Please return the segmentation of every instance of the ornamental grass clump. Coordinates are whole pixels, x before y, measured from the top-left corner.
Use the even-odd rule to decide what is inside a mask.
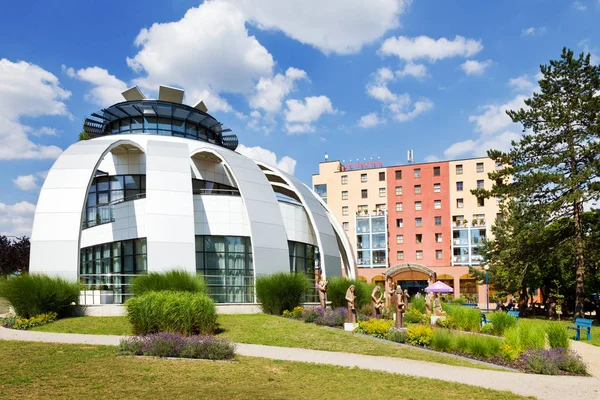
[[[498,338],[476,334],[462,334],[457,336],[455,348],[459,351],[463,353],[472,355],[476,357],[487,358],[495,356],[501,353],[502,347],[502,340]]]
[[[453,350],[455,345],[455,339],[454,335],[451,331],[444,329],[435,329],[433,335],[431,342],[431,347],[435,350],[445,352],[449,352]]]
[[[301,304],[310,285],[306,275],[299,273],[286,273],[282,272],[271,275],[259,276],[256,281],[256,291],[258,300],[264,313],[274,315],[282,315],[284,310],[292,310]]]
[[[158,333],[144,336],[139,336],[121,340],[119,350],[121,355],[139,355],[159,357],[173,357],[216,360],[229,360],[235,358],[235,346],[226,340],[222,339],[217,339],[209,335],[184,336],[180,334],[170,333]]]
[[[162,332],[178,333],[187,335],[202,334],[209,334],[213,332],[216,324],[216,308],[212,299],[202,293],[160,291],[156,292],[151,291],[140,296],[134,296],[125,303],[129,321],[133,325],[134,334],[146,334]]]
[[[357,280],[351,280],[340,277],[332,277],[328,286],[327,297],[331,302],[333,308],[342,307],[347,307],[347,302],[345,299],[346,291],[351,285],[355,286],[356,305],[357,311],[360,307],[371,304],[371,293],[375,286],[375,285]]]
[[[388,340],[399,343],[405,343],[407,340],[407,334],[406,329],[399,329],[394,327],[387,333],[385,338]]]
[[[142,295],[151,291],[182,291],[186,292],[207,294],[207,289],[204,281],[202,277],[195,275],[183,270],[173,270],[162,273],[150,273],[146,275],[139,276],[134,278],[131,287],[132,292],[136,296]]]
[[[57,318],[61,318],[69,316],[73,313],[75,306],[79,301],[80,292],[82,288],[80,284],[76,282],[72,282],[59,277],[52,277],[41,274],[23,274],[0,282],[0,296],[8,301],[14,309],[18,317],[25,318],[31,318],[41,314],[53,312],[57,314]]]
[[[568,349],[570,345],[569,334],[567,330],[564,326],[557,324],[552,323],[547,326],[546,331],[548,339],[548,342],[551,348],[561,348]]]
[[[347,313],[347,309],[345,308],[339,307],[334,309],[327,309],[318,316],[314,321],[315,324],[324,326],[335,327],[343,327]]]
[[[481,315],[479,311],[475,309],[467,307],[461,306],[455,306],[447,305],[445,308],[448,316],[452,318],[453,324],[455,328],[459,330],[476,332],[480,330],[480,321]]]
[[[491,326],[489,334],[490,333],[494,335],[502,336],[506,330],[516,326],[516,318],[513,316],[506,313],[500,312],[496,312],[487,315],[487,318],[490,322]]]
[[[425,314],[426,310],[425,299],[423,296],[416,297],[418,296],[414,296],[410,299],[410,303],[408,307],[410,311],[410,309],[414,309],[418,311],[423,314]]]

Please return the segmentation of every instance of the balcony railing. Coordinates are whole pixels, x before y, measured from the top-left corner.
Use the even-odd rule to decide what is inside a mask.
[[[115,205],[128,201],[131,201],[147,197],[145,191],[144,193],[140,193],[120,199],[104,204],[86,208],[83,220],[82,227],[84,229],[99,225],[114,222],[114,209]]]
[[[385,216],[386,214],[386,210],[373,210],[370,212],[367,210],[358,210],[360,211],[356,211],[356,217],[366,217]]]
[[[459,228],[480,227],[485,227],[488,225],[487,224],[486,220],[474,220],[470,222],[466,220],[456,220],[452,222],[452,227],[455,228]]]
[[[194,189],[193,192],[194,195],[223,195],[236,196],[240,196],[240,193],[238,189]]]
[[[469,261],[469,256],[467,255],[461,255],[457,256],[453,256],[453,261],[456,263],[468,263]]]

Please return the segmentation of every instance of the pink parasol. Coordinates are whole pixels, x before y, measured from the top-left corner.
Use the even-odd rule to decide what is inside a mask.
[[[451,293],[454,291],[453,288],[440,281],[438,281],[423,289],[427,292],[440,293]]]

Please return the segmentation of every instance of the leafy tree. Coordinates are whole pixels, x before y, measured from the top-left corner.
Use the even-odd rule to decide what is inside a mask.
[[[28,237],[23,236],[14,240],[9,239],[7,236],[0,235],[0,275],[6,275],[11,274],[19,270],[23,272],[27,271],[29,264],[30,242]]]
[[[85,129],[85,125],[83,125],[82,128],[81,132],[80,132],[78,137],[78,141],[87,140],[91,139],[90,138],[89,135],[86,131]]]
[[[582,316],[584,300],[584,277],[586,270],[586,256],[584,230],[582,218],[584,202],[599,199],[598,180],[600,176],[600,140],[600,67],[591,64],[589,54],[575,58],[572,51],[564,48],[560,59],[540,67],[543,76],[539,83],[541,93],[534,93],[532,98],[525,100],[526,109],[506,111],[512,120],[523,125],[526,133],[519,142],[513,142],[511,150],[507,153],[496,150],[487,151],[489,157],[506,166],[500,170],[490,173],[489,178],[497,182],[491,191],[481,190],[472,191],[475,195],[487,197],[492,196],[512,198],[523,206],[523,211],[528,220],[537,220],[549,224],[558,219],[573,219],[573,227],[567,238],[572,240],[575,251],[574,265],[576,289],[575,317]]]

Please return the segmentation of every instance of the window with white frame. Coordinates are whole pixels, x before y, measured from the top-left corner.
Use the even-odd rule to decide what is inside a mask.
[[[404,235],[396,235],[396,243],[398,244],[402,244],[404,243],[403,236]]]
[[[416,218],[415,219],[415,226],[417,227],[421,227],[422,225],[422,218],[420,217]]]
[[[414,177],[416,178],[420,178],[421,174],[421,169],[419,168],[415,168],[414,171]]]
[[[402,195],[402,186],[396,186],[395,188],[395,192],[397,196],[400,195]]]
[[[379,197],[386,197],[386,188],[379,188]]]
[[[361,183],[366,183],[367,181],[367,175],[368,174],[364,173],[362,174],[361,175]]]
[[[415,204],[415,211],[421,211],[422,207],[422,202],[420,201],[416,201]]]
[[[459,198],[456,200],[456,204],[457,208],[463,208],[464,206],[464,200],[463,198]]]
[[[343,222],[343,229],[346,231],[350,230],[349,229],[349,222]]]
[[[440,216],[435,216],[435,225],[437,226],[441,226],[442,221],[442,217]]]
[[[403,228],[403,219],[396,219],[396,227],[399,228]]]
[[[442,250],[438,249],[437,251],[436,249],[436,259],[438,259],[438,260],[443,258],[443,254]]]
[[[397,261],[401,261],[404,260],[404,251],[397,251]]]
[[[421,185],[415,185],[414,188],[414,193],[417,194],[421,194]]]
[[[346,185],[348,182],[348,175],[342,175],[341,178],[341,183],[342,185]]]
[[[342,215],[344,216],[348,216],[348,206],[343,206],[342,209]]]
[[[458,166],[457,164],[455,168],[456,172],[456,175],[462,175],[463,173],[463,166],[462,164],[458,164]]]
[[[348,200],[348,191],[342,191],[342,200]]]
[[[476,165],[476,171],[477,173],[481,173],[484,172],[484,163],[482,162],[478,162]]]
[[[435,193],[439,193],[441,190],[441,184],[439,183],[434,183],[434,191]]]
[[[484,180],[477,180],[477,189],[484,189]]]
[[[396,211],[398,212],[402,212],[402,207],[403,209],[402,202],[396,202]]]
[[[441,209],[441,200],[434,200],[434,209]]]
[[[423,251],[421,250],[417,250],[416,253],[416,259],[418,260],[422,260],[423,258]]]
[[[435,233],[435,242],[438,243],[442,243],[442,233]]]

